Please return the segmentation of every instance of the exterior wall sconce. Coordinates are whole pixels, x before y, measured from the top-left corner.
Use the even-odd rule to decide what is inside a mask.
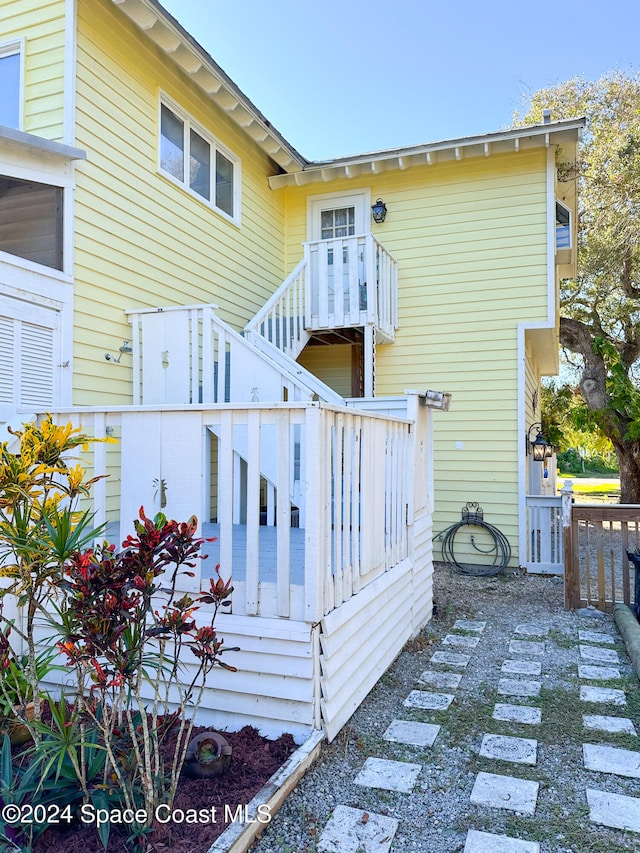
[[[542,427],[542,423],[533,423],[530,427],[527,433],[526,440],[526,450],[527,454],[531,453],[534,461],[541,462],[550,457],[553,451],[552,445],[549,444],[543,436],[541,431]],[[535,440],[531,440],[531,434],[534,429],[538,430]]]
[[[377,223],[383,223],[385,220],[387,212],[387,208],[382,199],[378,198],[375,203],[371,208],[373,221]]]
[[[131,354],[133,351],[129,341],[125,340],[122,346],[119,347],[119,355],[117,358],[109,353],[105,353],[105,360],[114,362],[119,364],[121,360],[123,354]]]

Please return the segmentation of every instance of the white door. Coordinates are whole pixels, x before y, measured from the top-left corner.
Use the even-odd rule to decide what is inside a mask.
[[[312,290],[312,315],[318,317],[319,325],[335,328],[360,325],[360,312],[367,311],[365,255],[369,193],[358,193],[347,196],[333,194],[311,199],[309,211],[309,231]]]

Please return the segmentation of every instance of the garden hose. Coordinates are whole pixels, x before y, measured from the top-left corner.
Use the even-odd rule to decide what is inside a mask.
[[[483,511],[476,502],[468,502],[462,510],[461,520],[447,528],[434,538],[442,540],[442,554],[443,562],[455,572],[473,576],[493,576],[499,574],[508,565],[511,555],[511,548],[508,540],[500,530],[483,519]],[[470,542],[474,550],[485,557],[490,557],[492,561],[486,564],[463,563],[455,555],[455,539],[459,531],[470,526],[485,531],[489,538],[491,544],[486,548],[481,548],[476,544],[473,533],[470,534]]]

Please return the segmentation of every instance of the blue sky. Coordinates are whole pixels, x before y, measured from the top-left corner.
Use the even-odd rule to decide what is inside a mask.
[[[494,131],[508,126],[527,94],[579,74],[591,80],[616,67],[635,74],[640,68],[640,3],[636,0],[580,0],[538,0],[537,4],[500,0],[437,0],[325,0],[321,3],[302,0],[161,0],[166,9],[198,40],[296,150],[309,159],[321,159]]]

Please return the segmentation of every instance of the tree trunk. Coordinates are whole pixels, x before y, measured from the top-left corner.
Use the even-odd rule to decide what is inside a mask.
[[[620,442],[614,442],[614,446],[619,465],[621,488],[620,504],[640,504],[640,460],[636,455],[636,446],[635,442],[624,443]]]

